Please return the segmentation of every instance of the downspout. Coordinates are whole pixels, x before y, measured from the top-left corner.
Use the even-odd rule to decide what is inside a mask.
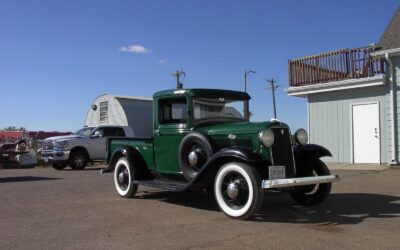
[[[391,123],[392,144],[392,157],[391,164],[395,165],[398,164],[397,153],[396,147],[397,147],[396,120],[396,112],[397,114],[396,107],[396,91],[394,79],[394,70],[393,65],[388,53],[385,53],[385,59],[388,63],[389,77],[390,85],[391,105],[391,117],[392,125]]]

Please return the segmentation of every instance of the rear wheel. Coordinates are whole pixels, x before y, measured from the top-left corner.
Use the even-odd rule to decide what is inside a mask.
[[[118,193],[121,197],[128,198],[132,198],[136,194],[138,187],[138,185],[133,182],[134,178],[134,167],[129,165],[129,163],[126,157],[122,157],[117,161],[114,172],[114,181],[116,189]]]
[[[87,164],[88,160],[88,158],[87,153],[82,150],[76,150],[72,152],[69,158],[69,163],[70,167],[74,170],[81,170],[85,168]]]
[[[228,163],[221,167],[217,174],[214,185],[214,194],[219,207],[228,217],[245,220],[253,217],[255,213],[257,213],[261,206],[263,199],[263,192],[261,188],[261,179],[258,173],[252,168],[246,164],[233,162],[234,163]]]
[[[332,183],[322,183],[324,184],[319,184],[303,186],[296,188],[296,190],[290,194],[293,200],[299,204],[305,206],[314,206],[320,204],[330,195]],[[309,174],[302,174],[301,177],[312,176],[319,176],[330,175],[330,172],[326,165],[319,159],[310,163],[309,170]]]

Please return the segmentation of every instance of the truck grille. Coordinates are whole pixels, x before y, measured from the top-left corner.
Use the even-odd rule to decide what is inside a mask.
[[[290,132],[288,128],[284,127],[275,127],[271,128],[274,134],[274,144],[271,148],[272,164],[278,166],[285,166],[286,174],[286,178],[295,177],[295,167],[292,147],[291,143]]]

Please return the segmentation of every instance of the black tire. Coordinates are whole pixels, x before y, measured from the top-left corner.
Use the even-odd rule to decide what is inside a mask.
[[[299,187],[295,191],[290,194],[293,200],[300,205],[307,206],[315,206],[321,203],[326,200],[330,193],[332,184],[330,183],[325,183],[321,184],[310,185]],[[311,162],[309,167],[312,171],[307,175],[301,175],[305,177],[308,176],[319,176],[330,175],[330,172],[326,165],[320,160],[318,159],[312,162]]]
[[[252,218],[259,210],[262,204],[263,198],[263,191],[261,188],[261,178],[257,171],[251,167],[243,163],[232,162],[224,165],[220,168],[216,176],[214,186],[214,192],[217,203],[219,207],[227,216],[231,218],[244,220]]]
[[[74,170],[83,170],[87,165],[88,161],[88,157],[87,153],[83,150],[75,150],[74,152],[73,150],[69,158],[69,166]]]
[[[62,163],[52,163],[52,167],[57,170],[63,170],[67,165],[68,164]]]
[[[193,132],[186,135],[182,140],[178,152],[178,156],[180,167],[186,179],[190,181],[194,178],[207,161],[213,154],[212,146],[210,142],[205,135],[197,132]],[[192,155],[192,159],[197,159],[190,161],[189,159],[190,155]]]
[[[114,183],[117,191],[120,196],[126,198],[130,198],[134,197],[137,191],[138,187],[138,185],[133,182],[135,175],[135,173],[134,166],[130,166],[129,162],[126,157],[123,157],[119,158],[115,166],[114,175]]]

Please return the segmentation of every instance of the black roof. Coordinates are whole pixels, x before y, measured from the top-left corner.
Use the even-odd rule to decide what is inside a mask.
[[[386,28],[378,44],[378,46],[382,48],[380,49],[386,50],[396,48],[400,48],[400,7],[398,7],[388,26]]]

